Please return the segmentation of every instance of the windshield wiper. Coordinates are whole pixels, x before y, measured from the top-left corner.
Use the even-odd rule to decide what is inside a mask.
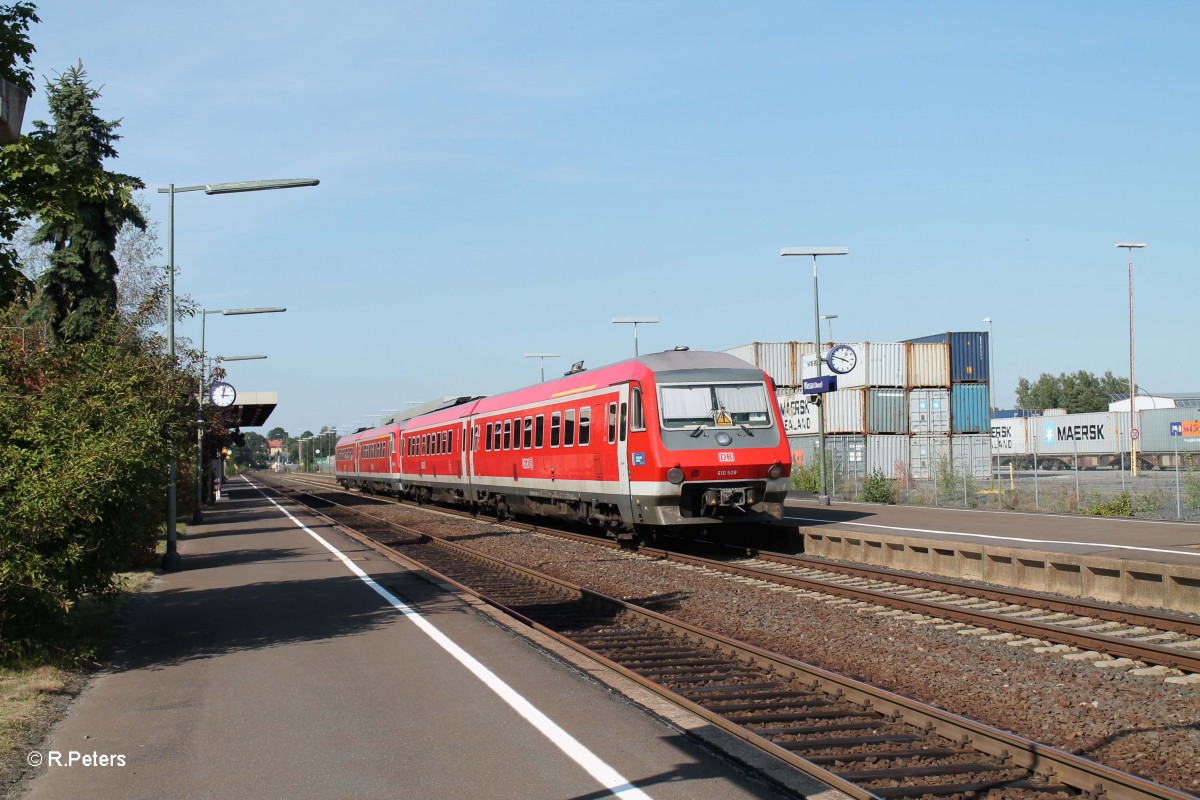
[[[754,434],[744,423],[739,423],[739,427],[749,436],[753,438]]]
[[[702,422],[694,430],[691,435],[691,438],[697,438],[705,433],[706,427]]]

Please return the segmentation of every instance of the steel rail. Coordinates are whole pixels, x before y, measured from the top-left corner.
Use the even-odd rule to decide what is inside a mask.
[[[839,699],[845,699],[873,712],[938,734],[1032,773],[1035,786],[1052,779],[1090,796],[1114,800],[1195,800],[1192,796],[1152,782],[832,672],[734,639],[504,560],[497,559],[421,531],[376,517],[360,510],[322,499],[326,503],[390,528],[421,538],[462,558],[489,565],[508,574],[582,598],[587,604],[617,610],[651,627],[699,645],[713,653],[731,655],[787,681],[804,684]],[[888,792],[873,793],[836,774],[793,753],[643,675],[597,653],[540,622],[500,598],[490,596],[436,569],[416,561],[433,574],[590,658],[605,664],[669,701],[689,709],[711,723],[817,779],[862,800],[905,794]],[[353,538],[410,560],[414,560],[360,533]],[[316,511],[340,526],[345,525],[321,511]]]

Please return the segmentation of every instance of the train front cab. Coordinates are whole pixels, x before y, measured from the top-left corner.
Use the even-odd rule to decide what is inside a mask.
[[[704,526],[770,522],[782,518],[783,504],[790,486],[790,457],[776,402],[762,372],[747,365],[747,369],[687,370],[657,372],[651,385],[629,387],[630,426],[628,456],[631,495],[635,524],[644,528],[693,525]]]

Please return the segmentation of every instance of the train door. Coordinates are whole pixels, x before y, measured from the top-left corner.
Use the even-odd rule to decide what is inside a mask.
[[[630,454],[628,445],[629,431],[629,411],[630,389],[628,384],[623,384],[618,392],[615,426],[618,472],[620,483],[619,493],[622,519],[628,524],[632,524],[634,517],[633,493],[630,477],[630,458],[640,457],[637,453]]]

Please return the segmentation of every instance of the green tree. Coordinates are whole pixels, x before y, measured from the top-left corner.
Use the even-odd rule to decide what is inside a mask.
[[[36,14],[36,7],[31,3],[19,2],[12,5],[0,5],[0,78],[12,83],[31,95],[34,90],[31,57],[35,48],[28,39],[27,32],[31,24],[40,21]],[[24,202],[14,202],[19,191],[17,186],[10,186],[8,158],[0,175],[0,304],[7,304],[28,292],[30,288],[19,267],[19,263],[10,243],[22,217],[19,207]]]
[[[1107,410],[1112,396],[1118,394],[1128,395],[1128,380],[1114,376],[1110,370],[1098,379],[1093,373],[1082,370],[1053,376],[1044,372],[1034,383],[1023,377],[1018,380],[1016,395],[1018,408],[1030,410],[1043,410],[1049,408],[1064,408],[1070,413],[1083,413]]]
[[[29,2],[17,2],[11,5],[0,5],[0,77],[18,86],[31,96],[34,92],[34,87],[31,57],[36,49],[28,39],[27,32],[31,24],[41,22],[36,13],[36,5]]]
[[[118,156],[114,144],[120,138],[116,131],[121,122],[101,120],[94,105],[100,93],[90,87],[81,62],[47,85],[49,108],[54,121],[53,127],[41,121],[34,123],[35,131],[31,138],[51,143],[62,161],[66,174],[101,175],[108,189],[102,196],[81,199],[70,218],[44,219],[33,241],[51,244],[50,267],[39,278],[40,291],[31,308],[30,319],[46,322],[57,337],[65,341],[81,341],[96,334],[105,316],[115,313],[117,306],[117,265],[114,255],[119,230],[127,223],[144,230],[146,221],[132,198],[132,190],[145,187],[139,178],[105,171],[103,161]]]

